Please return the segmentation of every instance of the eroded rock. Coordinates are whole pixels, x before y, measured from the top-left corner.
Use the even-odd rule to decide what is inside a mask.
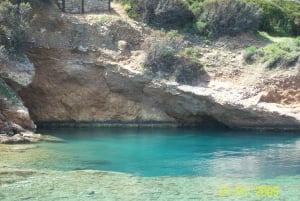
[[[239,128],[270,129],[274,128],[285,129],[300,129],[300,113],[281,106],[259,101],[259,97],[262,87],[252,92],[257,87],[255,82],[251,87],[240,88],[238,82],[227,86],[225,74],[229,77],[239,76],[243,73],[241,69],[231,69],[227,72],[218,68],[210,71],[205,80],[201,80],[196,86],[181,85],[175,82],[154,79],[142,70],[138,71],[134,64],[143,62],[132,62],[136,58],[129,52],[140,48],[143,35],[140,30],[116,16],[100,16],[87,20],[79,16],[63,15],[61,19],[41,21],[36,25],[37,29],[32,36],[36,41],[35,46],[28,51],[28,56],[36,68],[36,72],[32,83],[19,92],[35,121],[78,122],[82,121],[87,122],[171,122],[178,125],[217,126],[221,125],[232,128]],[[222,55],[218,52],[208,57],[211,63],[220,65],[222,61],[227,61],[226,66],[231,65],[226,59],[228,55]],[[209,77],[213,72],[220,75],[222,83],[214,86],[214,80]],[[159,16],[165,16],[165,12],[161,9],[156,11]],[[125,50],[130,53],[120,57],[119,51]],[[160,7],[168,10],[168,4],[161,4]],[[46,31],[41,32],[40,27],[46,27]],[[49,24],[53,24],[54,29],[50,29]],[[239,65],[234,58],[234,65]],[[252,79],[257,79],[256,74]],[[223,57],[219,61],[218,57]]]
[[[42,141],[53,142],[64,142],[64,140],[53,136],[48,135],[44,135],[38,134],[28,131],[24,131],[19,134],[10,135],[4,134],[0,134],[0,144],[19,144],[30,143],[34,143]]]

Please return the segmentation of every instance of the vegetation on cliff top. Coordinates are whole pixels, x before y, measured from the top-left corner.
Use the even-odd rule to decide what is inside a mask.
[[[209,37],[214,36],[220,36],[226,34],[236,34],[241,32],[258,30],[267,32],[272,35],[281,36],[296,36],[300,34],[300,3],[288,0],[276,0],[272,1],[266,0],[178,0],[174,1],[168,0],[156,0],[152,1],[144,0],[117,0],[115,1],[123,3],[130,17],[140,20],[148,24],[168,28],[180,27],[187,31],[195,32]]]
[[[16,57],[18,54],[22,54],[24,43],[27,39],[26,29],[27,31],[30,27],[30,23],[32,16],[31,7],[29,3],[23,3],[15,4],[8,0],[6,0],[0,3],[0,59],[5,60],[12,57]]]
[[[124,7],[130,17],[148,24],[151,24],[152,26],[161,27],[176,28],[184,26],[193,22],[194,16],[188,6],[184,1],[180,0],[153,0],[149,1],[145,0],[116,0],[116,1],[124,4]]]
[[[164,30],[176,30],[179,32],[189,32],[203,37],[206,41],[226,35],[233,36],[238,34],[247,32],[258,33],[266,33],[268,36],[291,37],[280,42],[274,42],[262,48],[258,48],[254,46],[247,47],[243,54],[244,59],[248,64],[259,63],[270,69],[277,67],[286,68],[294,65],[300,60],[299,37],[295,39],[300,33],[300,3],[295,1],[287,0],[276,0],[272,1],[266,0],[178,0],[174,1],[168,0],[156,0],[152,1],[146,0],[114,0],[123,4],[125,9],[130,17],[143,22],[151,26]],[[162,71],[163,74],[176,72],[175,68],[174,60],[184,57],[195,63],[195,62],[202,66],[199,60],[201,54],[195,56],[193,47],[186,51],[182,47],[180,51],[169,44],[167,39],[163,40],[159,39],[159,43],[152,41],[151,45],[148,45],[146,50],[148,56],[146,66],[154,72]],[[173,66],[169,69],[163,69],[163,66]],[[187,55],[194,55],[190,57]]]
[[[244,58],[247,63],[259,62],[264,64],[266,67],[270,69],[278,67],[282,68],[286,68],[292,66],[298,61],[300,60],[300,37],[296,37],[298,38],[283,38],[281,41],[270,44],[262,48],[256,48],[255,46],[251,46],[245,49],[244,54]]]
[[[259,7],[263,9],[263,14],[259,26],[259,30],[264,31],[272,35],[279,36],[296,36],[300,35],[300,3],[295,1],[287,0],[271,0],[273,1],[265,0],[247,0],[245,1],[253,3]]]
[[[197,81],[199,81],[199,77],[205,73],[202,67],[203,67],[199,59],[201,55],[200,51],[195,48],[189,47],[185,44],[183,36],[176,31],[172,31],[165,33],[157,31],[152,34],[151,36],[146,39],[143,45],[143,48],[147,55],[145,63],[145,67],[152,73],[157,75],[164,79],[173,80],[181,84],[185,84],[192,85],[197,84]]]

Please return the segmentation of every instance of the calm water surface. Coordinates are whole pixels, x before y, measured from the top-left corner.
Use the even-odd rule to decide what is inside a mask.
[[[187,175],[210,176],[266,178],[273,178],[279,176],[291,176],[300,174],[300,133],[291,133],[222,131],[209,131],[198,129],[153,129],[95,128],[84,128],[80,129],[64,128],[58,129],[47,129],[39,130],[39,132],[56,136],[64,139],[66,143],[45,143],[38,145],[43,149],[56,153],[49,158],[40,161],[36,161],[32,164],[28,163],[36,168],[67,171],[70,170],[100,170],[121,172],[135,174],[133,175],[150,177],[155,176],[182,176]]]

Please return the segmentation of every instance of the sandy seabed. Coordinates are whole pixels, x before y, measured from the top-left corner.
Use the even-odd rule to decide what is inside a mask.
[[[169,201],[202,200],[206,201],[223,200],[243,200],[248,201],[274,200],[299,201],[300,195],[300,175],[294,176],[283,176],[270,179],[219,177],[184,176],[172,177],[141,177],[122,173],[98,171],[87,170],[73,171],[56,171],[34,168],[25,168],[20,164],[36,160],[40,160],[36,162],[42,163],[43,157],[51,157],[50,153],[46,154],[39,150],[37,145],[0,145],[0,201],[20,201],[24,200],[41,201],[86,201],[90,200],[109,201],[130,201],[165,200]]]

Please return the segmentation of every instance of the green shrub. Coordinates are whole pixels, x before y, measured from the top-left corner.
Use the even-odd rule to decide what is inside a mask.
[[[203,11],[203,4],[204,0],[185,0],[185,1],[189,6],[189,8],[193,13],[196,17],[199,17]]]
[[[102,15],[98,16],[99,17],[93,19],[92,22],[97,24],[100,25],[104,25],[111,22],[115,22],[119,20],[120,20],[122,19],[118,16],[110,15]]]
[[[150,37],[145,40],[143,47],[147,55],[146,56],[145,66],[152,74],[161,76],[162,78],[169,79],[174,77],[177,82],[183,84],[192,84],[196,83],[200,76],[204,71],[201,64],[199,60],[200,53],[199,50],[188,48],[185,49],[185,46],[183,42],[183,37],[175,31],[172,31],[168,33],[157,33]]]
[[[211,37],[211,35],[212,35],[210,30],[209,30],[207,22],[206,22],[199,20],[196,22],[196,28],[200,34],[201,33],[204,34],[206,36]]]
[[[168,75],[165,76],[168,76],[174,72],[174,63],[176,59],[176,55],[182,48],[183,41],[183,37],[180,35],[176,35],[178,34],[177,32],[165,33],[156,32],[150,37],[146,39],[143,45],[143,49],[146,51],[147,57],[145,64],[145,65],[152,73],[162,72]]]
[[[294,40],[296,40],[296,44],[299,46],[300,46],[300,36],[299,36]]]
[[[18,5],[12,4],[10,1],[6,0],[0,3],[0,45],[4,46],[6,50],[10,55],[19,54],[22,50],[24,42],[27,40],[26,30],[30,27],[30,21],[32,18],[31,11],[31,7],[29,3],[22,3]]]
[[[124,6],[124,8],[130,18],[135,19],[139,18],[138,17],[138,14],[134,8],[132,7],[130,3],[125,3]]]
[[[184,53],[183,51],[184,55],[186,55],[187,57],[194,58],[200,58],[202,56],[200,51],[199,49],[188,47],[190,48],[185,48]]]
[[[252,62],[254,58],[253,58],[257,51],[257,50],[256,46],[250,46],[246,48],[243,53],[243,59],[248,63]]]
[[[286,68],[295,65],[295,63],[299,61],[300,55],[300,41],[297,39],[287,39],[283,41],[278,43],[271,44],[263,48],[262,62],[266,63],[266,67],[271,68],[279,67],[284,68]]]
[[[248,2],[252,2],[263,10],[263,14],[262,19],[259,25],[259,30],[264,31],[270,34],[280,36],[295,36],[300,35],[300,4],[296,2],[288,0],[271,0],[273,1],[265,0],[245,0]]]
[[[191,85],[196,84],[199,80],[200,75],[204,74],[205,72],[203,68],[203,66],[198,59],[187,57],[182,56],[178,56],[177,59],[175,66],[175,70],[176,69],[174,73],[176,82],[183,84]]]
[[[182,0],[150,0],[152,1],[146,0],[120,0],[116,1],[123,4],[129,16],[135,19],[137,19],[151,25],[157,26],[161,26],[167,28],[181,27],[193,21],[194,17],[193,13],[189,9],[186,3]]]
[[[227,34],[232,35],[246,31],[255,31],[257,30],[264,31],[270,34],[280,36],[296,36],[300,35],[300,4],[291,0],[172,0],[115,0],[124,4],[129,16],[147,23],[158,26],[183,29],[184,31],[194,33],[200,33],[208,37],[217,36]]]
[[[180,56],[185,58],[189,60],[194,62],[197,66],[198,64],[198,68],[202,68],[203,66],[199,59],[202,55],[199,49],[195,48],[194,48],[188,47],[190,48],[186,48],[180,53],[179,54]]]
[[[206,0],[203,4],[203,11],[197,22],[197,27],[199,27],[199,32],[206,35],[211,34],[216,37],[223,35],[234,35],[242,32],[249,31],[256,31],[258,27],[261,15],[261,11],[253,4],[248,3],[238,0]]]

